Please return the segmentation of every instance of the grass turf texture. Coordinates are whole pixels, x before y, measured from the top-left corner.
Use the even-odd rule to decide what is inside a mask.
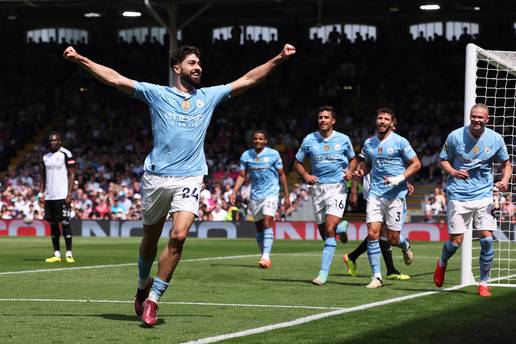
[[[386,281],[383,288],[371,291],[365,288],[371,277],[366,253],[358,261],[358,277],[346,276],[341,256],[355,248],[358,242],[338,245],[328,283],[322,287],[312,285],[309,281],[317,275],[323,243],[314,241],[275,241],[272,270],[262,270],[257,267],[258,257],[255,240],[188,239],[181,262],[160,307],[158,324],[153,328],[144,328],[132,309],[137,273],[136,262],[139,239],[74,238],[75,264],[58,263],[48,264],[43,261],[51,252],[50,238],[4,238],[0,241],[0,343],[177,343],[246,330],[293,320],[308,316],[332,311],[332,307],[347,308],[414,294],[435,290],[432,279],[433,270],[441,247],[439,243],[412,243],[417,258],[411,266],[404,266],[400,250],[393,249],[398,270],[413,276],[409,281]],[[511,325],[516,322],[516,288],[494,288],[492,298],[479,298],[474,287],[438,293],[401,302],[339,315],[296,326],[229,340],[233,343],[429,343],[510,342],[513,337]],[[459,284],[460,253],[450,261],[444,288]],[[1,273],[27,270],[71,268],[110,264],[114,266],[86,269],[6,274]],[[251,307],[251,305],[291,305],[293,308]],[[11,301],[14,299],[63,299],[59,301]],[[322,309],[297,308],[293,306],[327,307]],[[225,259],[219,258],[239,255],[245,257]],[[216,303],[205,305],[191,303]]]

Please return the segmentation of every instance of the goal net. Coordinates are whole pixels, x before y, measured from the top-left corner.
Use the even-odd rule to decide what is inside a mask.
[[[466,54],[465,94],[464,115],[465,124],[469,124],[469,112],[472,106],[477,103],[482,103],[488,105],[490,112],[490,120],[487,126],[503,136],[508,149],[511,161],[514,167],[514,156],[516,145],[516,52],[485,50],[473,44],[468,44]],[[516,287],[516,215],[509,202],[515,203],[516,199],[513,194],[516,178],[512,178],[508,192],[494,195],[499,201],[499,208],[495,209],[493,214],[497,220],[497,230],[493,233],[495,254],[489,283],[493,285],[503,285]],[[462,248],[461,284],[475,284],[479,279],[479,265],[480,245],[476,231],[465,236]],[[495,163],[493,167],[494,179],[496,183],[500,178],[499,164]]]

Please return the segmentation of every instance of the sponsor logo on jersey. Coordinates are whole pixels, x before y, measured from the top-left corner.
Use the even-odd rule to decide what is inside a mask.
[[[480,151],[479,145],[478,147],[476,144],[473,148],[473,152],[476,154],[478,154]]]
[[[202,108],[204,105],[204,101],[201,99],[197,99],[195,103],[197,108]]]
[[[185,100],[182,101],[181,106],[183,110],[189,110],[190,106],[190,101],[185,99]]]
[[[330,148],[328,144],[324,144],[323,146],[323,150],[325,151],[329,151]]]
[[[260,162],[260,158],[258,157],[256,157],[255,160],[256,162]]]
[[[382,147],[378,147],[378,154],[381,155],[383,150]]]

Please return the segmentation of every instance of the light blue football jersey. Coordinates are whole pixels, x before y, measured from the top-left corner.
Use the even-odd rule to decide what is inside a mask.
[[[243,153],[240,159],[240,169],[249,171],[251,183],[251,199],[256,200],[263,199],[269,197],[278,197],[280,188],[279,185],[279,175],[278,170],[283,168],[282,160],[278,151],[269,147],[265,147],[258,155],[254,148],[248,150]]]
[[[495,158],[501,161],[505,161],[509,159],[508,151],[502,136],[489,128],[485,128],[484,132],[479,139],[473,138],[468,126],[456,129],[449,134],[440,154],[440,158],[449,162],[455,170],[467,170],[469,174],[469,179],[457,179],[449,175],[448,178],[446,191],[449,200],[457,200],[462,201],[471,200],[475,200],[492,197],[493,180],[492,169],[492,163]]]
[[[355,155],[351,142],[348,136],[334,130],[330,137],[326,138],[322,137],[320,133],[317,131],[306,136],[303,141],[295,157],[298,162],[302,163],[307,155],[311,163],[311,174],[318,178],[317,183],[324,184],[338,183],[343,181],[343,172],[347,170],[350,161]]]
[[[415,152],[408,141],[403,137],[393,132],[391,132],[382,142],[376,135],[367,139],[364,144],[360,156],[371,164],[371,175],[369,197],[385,198],[386,199],[405,198],[407,193],[407,185],[406,181],[394,186],[385,183],[385,177],[390,177],[399,175],[405,172],[408,161],[416,156]]]
[[[215,107],[222,101],[229,99],[231,88],[229,84],[197,89],[191,94],[184,93],[173,87],[163,86],[141,82],[135,82],[135,91],[134,96],[148,104],[151,117],[153,140],[153,149],[145,159],[144,168],[145,172],[157,175],[168,176],[197,176],[206,175],[208,171],[204,151],[204,143],[207,130]]]

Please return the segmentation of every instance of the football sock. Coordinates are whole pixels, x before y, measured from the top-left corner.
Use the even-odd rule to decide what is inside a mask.
[[[71,250],[67,250],[66,253],[66,257],[73,257],[72,251]]]
[[[268,259],[269,259],[270,252],[271,254],[274,238],[273,229],[271,228],[265,228],[263,232],[263,250],[262,257]]]
[[[60,242],[59,244],[60,236],[60,232],[58,223],[51,223],[50,228],[51,226],[51,239],[53,246],[54,251],[60,251]],[[60,253],[59,256],[60,258]]]
[[[367,251],[367,239],[366,237],[354,251],[349,254],[348,253],[348,258],[352,260],[354,263],[358,258],[358,257]]]
[[[399,246],[397,246],[403,250],[404,252],[408,250],[410,246],[409,241],[400,233],[399,242]]]
[[[139,289],[143,289],[146,287],[149,280],[150,273],[154,260],[155,259],[146,260],[141,257],[139,257],[138,262],[138,287]]]
[[[57,257],[61,258],[61,254],[60,250],[56,250],[55,252],[54,250],[54,256]]]
[[[156,276],[153,283],[148,299],[156,303],[158,302],[160,298],[169,286],[169,283],[160,279],[160,278]]]
[[[321,276],[327,278],[331,265],[336,248],[336,241],[335,237],[330,237],[325,240],[322,255],[321,266],[319,274]]]
[[[374,276],[375,276],[376,278],[379,273],[381,277],[380,256],[381,251],[380,247],[379,240],[372,240],[368,239],[367,248],[368,259]]]
[[[390,244],[386,239],[381,238],[379,243],[381,251],[387,270],[387,275],[393,274],[398,272],[395,268],[393,261],[391,245]]]
[[[62,224],[63,237],[64,237],[66,248],[67,251],[71,251],[72,249],[72,234],[71,227],[68,221],[63,221]]]
[[[264,233],[262,230],[261,232],[257,231],[256,234],[256,239],[260,252],[260,254],[263,254],[264,248]]]
[[[459,246],[454,243],[450,241],[446,241],[443,246],[440,259],[439,264],[441,267],[446,265],[448,260],[453,256],[459,247]]]
[[[483,237],[485,238],[480,238],[480,242],[481,248],[479,260],[480,266],[480,281],[485,283],[488,281],[494,255],[493,242],[493,237]]]

